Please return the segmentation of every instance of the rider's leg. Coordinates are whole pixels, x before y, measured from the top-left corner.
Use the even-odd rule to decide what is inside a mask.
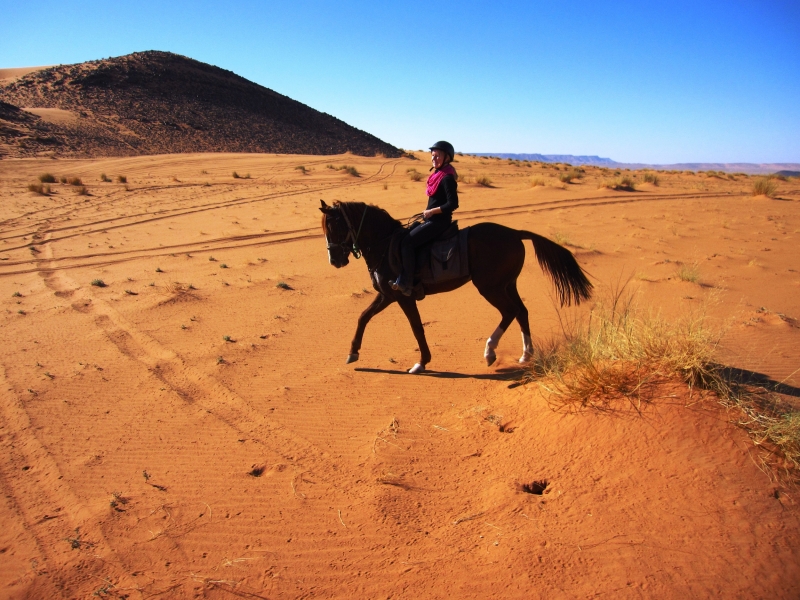
[[[415,269],[415,262],[417,248],[426,243],[433,240],[446,230],[450,226],[450,221],[441,219],[439,220],[429,220],[414,228],[404,239],[401,246],[402,266],[402,271],[400,276],[395,283],[395,287],[400,290],[406,295],[410,295],[413,287],[413,280]]]

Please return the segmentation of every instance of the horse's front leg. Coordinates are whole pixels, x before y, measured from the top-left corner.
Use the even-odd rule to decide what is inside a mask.
[[[431,359],[431,354],[426,339],[420,315],[417,306],[416,301],[410,298],[403,297],[397,301],[408,319],[420,350],[420,361],[413,366],[408,373],[415,374],[420,373],[424,371],[427,364]]]
[[[358,360],[363,337],[366,327],[371,318],[382,311],[394,301],[394,299],[380,292],[370,305],[362,313],[359,318],[356,333],[351,343],[350,351],[346,363],[349,364]]]

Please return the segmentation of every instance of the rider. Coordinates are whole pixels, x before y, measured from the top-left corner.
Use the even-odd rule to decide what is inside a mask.
[[[451,163],[454,159],[454,147],[447,141],[439,141],[430,147],[432,168],[433,172],[427,180],[427,190],[428,202],[426,210],[422,214],[424,221],[410,231],[401,244],[402,264],[402,271],[396,280],[390,283],[392,287],[408,297],[412,294],[415,265],[415,252],[418,247],[434,239],[444,232],[451,224],[453,211],[458,208],[456,172]]]

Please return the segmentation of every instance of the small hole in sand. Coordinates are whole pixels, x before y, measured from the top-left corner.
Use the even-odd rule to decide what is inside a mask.
[[[548,485],[548,481],[545,480],[535,481],[529,484],[522,484],[522,491],[526,493],[538,495],[542,495]]]

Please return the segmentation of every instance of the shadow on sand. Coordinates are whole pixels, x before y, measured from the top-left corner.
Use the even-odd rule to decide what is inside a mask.
[[[520,381],[525,372],[524,368],[513,367],[509,368],[502,368],[492,373],[472,374],[441,371],[427,370],[417,376],[450,379],[469,379],[499,381],[509,381],[513,382],[507,387],[512,388],[522,385]],[[366,368],[355,368],[354,370],[358,372],[400,375],[408,375],[407,371],[390,369]]]
[[[734,385],[745,386],[755,386],[763,388],[768,391],[783,395],[800,398],[800,388],[781,382],[775,381],[768,376],[758,372],[727,366],[719,365],[719,372],[727,382]]]

